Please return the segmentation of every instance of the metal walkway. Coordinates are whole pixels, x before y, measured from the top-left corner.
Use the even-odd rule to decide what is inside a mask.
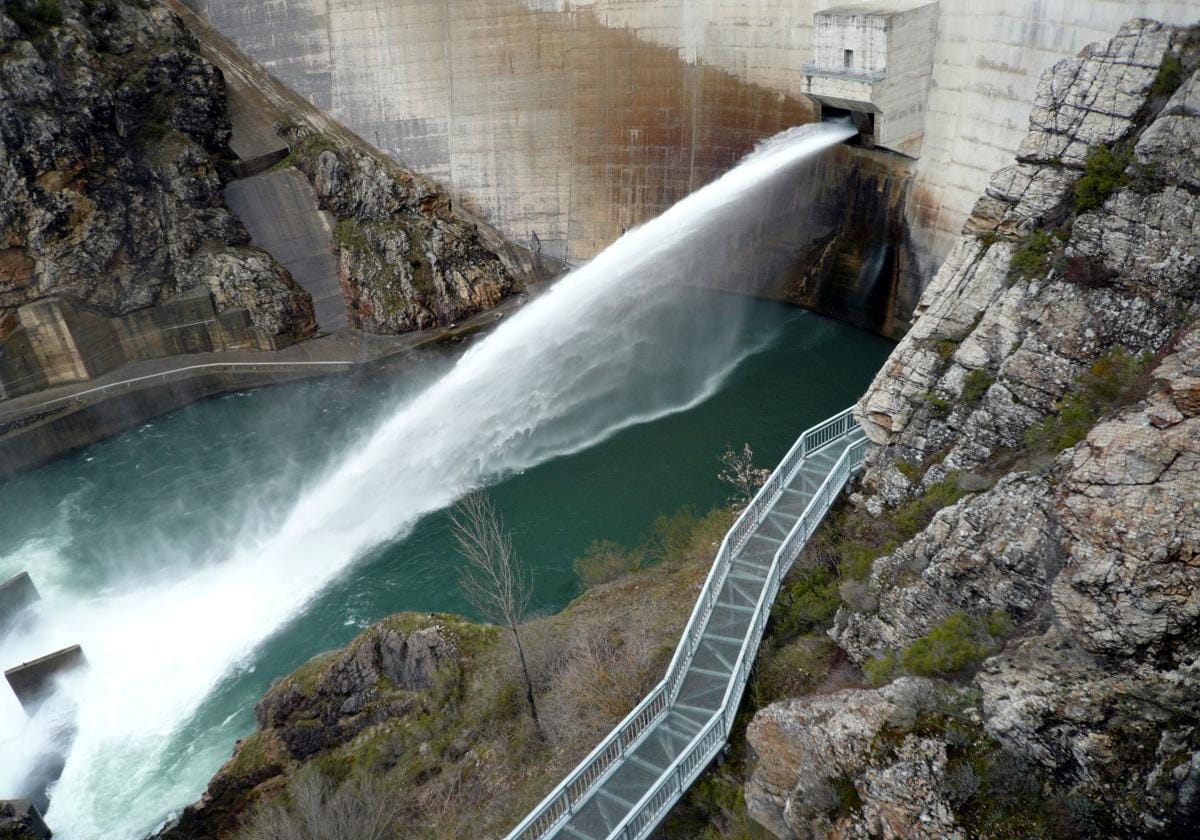
[[[868,443],[847,410],[804,432],[726,535],[663,681],[512,831],[508,840],[602,840],[607,837],[628,840],[647,837],[727,741],[779,583],[849,478],[860,468]]]

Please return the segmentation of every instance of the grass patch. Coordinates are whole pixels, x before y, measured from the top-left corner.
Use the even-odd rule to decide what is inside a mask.
[[[1025,437],[1026,446],[1036,451],[1053,453],[1069,448],[1080,442],[1103,415],[1122,401],[1150,366],[1154,356],[1148,353],[1137,356],[1118,346],[1101,356],[1085,371],[1073,380],[1065,394],[1055,405],[1055,412],[1027,431]]]
[[[977,369],[969,372],[964,379],[960,397],[966,405],[972,406],[977,405],[982,399],[995,380],[993,376],[984,369]]]
[[[802,636],[774,650],[762,658],[752,686],[756,706],[760,708],[776,700],[799,696],[812,690],[824,681],[840,653],[838,646],[827,636],[822,633]]]
[[[919,484],[923,472],[920,466],[904,460],[896,460],[895,465],[896,469],[910,481],[914,485]]]
[[[1008,276],[1010,281],[1034,279],[1041,276],[1046,272],[1051,254],[1058,248],[1058,240],[1045,230],[1037,230],[1022,239],[1010,258]]]
[[[1074,184],[1074,208],[1077,214],[1101,207],[1112,192],[1125,186],[1130,182],[1125,171],[1130,163],[1131,155],[1126,148],[1113,149],[1105,146],[1097,146],[1089,149],[1086,160],[1085,173]]]

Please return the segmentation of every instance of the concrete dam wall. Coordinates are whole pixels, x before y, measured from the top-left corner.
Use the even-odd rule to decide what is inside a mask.
[[[510,238],[571,261],[588,259],[619,235],[720,174],[760,139],[818,114],[804,65],[813,59],[813,14],[834,5],[830,0],[288,0],[249,4],[236,0],[186,0],[247,53],[296,91],[404,164],[440,180]],[[1130,17],[1149,17],[1186,24],[1199,16],[1192,1],[941,0],[937,8],[922,141],[903,209],[914,259],[925,276],[944,255],[992,171],[1012,156],[1022,138],[1040,71],[1092,42],[1107,39]]]

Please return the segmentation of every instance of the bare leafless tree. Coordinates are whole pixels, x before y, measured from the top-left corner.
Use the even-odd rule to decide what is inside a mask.
[[[511,537],[491,498],[483,492],[474,492],[464,497],[456,506],[451,515],[452,531],[466,564],[460,573],[459,584],[466,597],[488,620],[506,627],[513,635],[526,688],[526,697],[535,727],[542,734],[532,683],[519,630],[525,616],[532,594],[532,578],[513,549]]]
[[[740,508],[750,501],[758,490],[770,476],[772,470],[755,467],[753,463],[754,456],[749,443],[743,445],[743,451],[739,452],[728,446],[720,458],[723,469],[718,475],[719,480],[734,490],[734,495],[730,498],[733,505]]]

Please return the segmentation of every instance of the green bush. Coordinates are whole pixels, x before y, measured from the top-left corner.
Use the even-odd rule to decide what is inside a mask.
[[[864,673],[871,684],[877,686],[892,681],[897,675],[898,663],[894,653],[889,651],[884,654],[867,661],[863,666]]]
[[[862,672],[874,686],[886,683],[903,673],[929,677],[941,677],[959,674],[971,668],[998,650],[1001,641],[1011,633],[1012,625],[1009,616],[1000,609],[985,616],[973,617],[959,610],[899,653],[888,651],[864,663]]]
[[[948,361],[954,353],[961,342],[954,339],[946,338],[938,341],[935,345],[935,350],[940,358],[944,361]]]
[[[667,564],[680,563],[702,557],[711,557],[712,553],[720,544],[732,522],[732,514],[730,508],[717,508],[703,515],[697,514],[693,507],[685,507],[669,515],[662,515],[656,518],[645,541],[642,549],[647,559]]]
[[[940,417],[944,417],[948,415],[951,407],[949,401],[931,392],[927,392],[921,395],[924,400],[931,408],[936,415]]]
[[[1051,253],[1057,248],[1057,240],[1045,230],[1038,230],[1021,240],[1010,259],[1008,276],[1010,280],[1030,279],[1042,276],[1046,271]]]
[[[994,649],[989,635],[986,642],[979,640],[980,624],[964,613],[958,611],[903,651],[899,659],[900,666],[907,672],[921,676],[941,676],[960,672],[982,660]]]
[[[574,561],[574,570],[586,588],[614,580],[641,567],[643,559],[643,553],[637,549],[628,549],[612,540],[599,540],[591,543],[582,556]]]
[[[1085,172],[1074,185],[1074,206],[1077,213],[1099,208],[1112,192],[1127,185],[1130,181],[1125,172],[1131,157],[1126,149],[1114,150],[1104,146],[1097,146],[1090,148],[1086,159]]]
[[[823,565],[812,568],[799,568],[785,580],[771,613],[772,637],[784,640],[822,628],[830,621],[841,603],[839,592],[839,582],[831,570]]]
[[[1082,374],[1074,379],[1063,397],[1056,404],[1054,413],[1025,433],[1026,446],[1039,451],[1056,452],[1072,447],[1085,437],[1101,416],[1117,404],[1135,386],[1154,358],[1149,354],[1135,356],[1119,345],[1100,357]]]
[[[1153,98],[1168,97],[1174,93],[1183,82],[1185,75],[1185,70],[1182,60],[1173,52],[1167,52],[1164,56],[1151,87],[1150,93]]]
[[[969,372],[964,379],[961,394],[962,400],[968,405],[977,405],[995,380],[985,369],[977,369]]]
[[[896,460],[895,465],[896,469],[910,481],[914,485],[919,483],[922,475],[922,471],[920,466],[904,460]]]
[[[958,485],[959,474],[953,471],[944,479],[926,489],[925,493],[892,512],[891,518],[902,541],[909,539],[924,528],[938,511],[957,502],[966,494]]]

